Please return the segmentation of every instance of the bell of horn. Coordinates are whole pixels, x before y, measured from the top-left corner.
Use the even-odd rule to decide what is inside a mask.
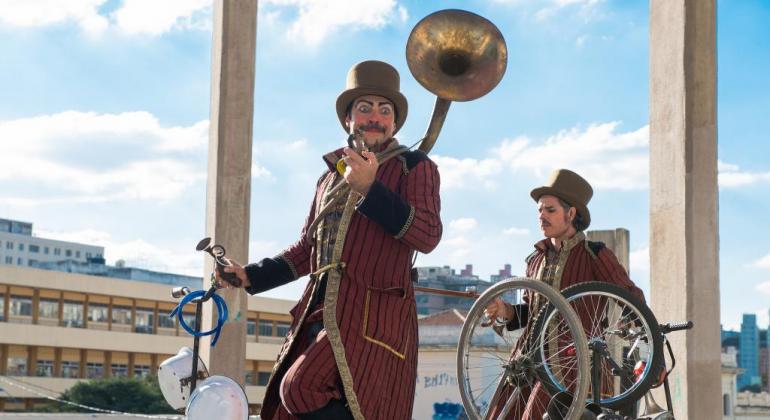
[[[419,83],[438,97],[452,101],[468,101],[479,98],[493,89],[500,81],[505,73],[507,62],[507,48],[502,35],[496,26],[483,17],[464,10],[449,9],[436,12],[425,17],[414,27],[408,39],[406,49],[406,57],[409,69]]]
[[[437,96],[432,118],[420,148],[427,153],[435,142],[442,126],[451,101],[468,101],[476,99],[491,91],[501,80],[505,72],[507,64],[507,48],[503,37],[498,28],[488,20],[471,12],[454,9],[446,9],[426,16],[414,27],[408,39],[406,49],[406,60],[411,73],[422,86]]]

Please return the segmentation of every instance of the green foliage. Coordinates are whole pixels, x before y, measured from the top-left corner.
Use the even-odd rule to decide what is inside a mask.
[[[146,414],[164,414],[177,413],[166,402],[161,393],[156,376],[150,375],[143,378],[137,378],[117,377],[79,382],[61,395],[61,399],[92,407],[122,412]],[[44,411],[65,412],[92,412],[83,408],[63,403],[55,403],[45,408]]]

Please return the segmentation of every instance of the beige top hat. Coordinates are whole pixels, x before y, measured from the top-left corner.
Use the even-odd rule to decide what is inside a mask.
[[[336,109],[339,120],[344,130],[348,131],[345,122],[349,105],[357,98],[366,95],[377,95],[387,98],[394,104],[396,113],[395,120],[394,134],[400,129],[406,118],[408,111],[408,104],[406,98],[400,92],[400,77],[397,70],[393,66],[381,61],[370,60],[355,64],[349,71],[347,77],[346,89],[339,95],[336,101]]]
[[[544,186],[532,190],[530,194],[533,199],[537,202],[542,195],[553,195],[565,201],[572,206],[576,208],[577,212],[582,216],[586,229],[590,224],[591,219],[587,204],[591,200],[593,193],[592,187],[586,180],[576,173],[567,169],[556,169],[552,173],[548,183]]]

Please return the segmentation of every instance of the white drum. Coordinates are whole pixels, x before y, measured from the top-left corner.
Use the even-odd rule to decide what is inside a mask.
[[[158,369],[158,379],[160,388],[165,399],[170,406],[177,410],[184,409],[187,405],[190,393],[190,385],[187,379],[191,377],[192,367],[192,360],[193,351],[188,347],[182,347],[178,354],[168,359],[161,363]],[[197,369],[199,373],[199,377],[207,378],[209,375],[204,363],[199,356]]]
[[[208,378],[199,383],[190,398],[187,407],[186,414],[188,420],[244,420],[248,418],[248,403],[246,395],[242,387],[229,377],[215,375]]]

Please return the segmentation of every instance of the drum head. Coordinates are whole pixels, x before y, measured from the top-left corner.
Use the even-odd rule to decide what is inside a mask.
[[[212,376],[199,383],[190,398],[186,412],[187,420],[209,420],[213,419],[230,420],[243,420],[248,418],[248,402],[243,388],[233,380],[224,376]]]

